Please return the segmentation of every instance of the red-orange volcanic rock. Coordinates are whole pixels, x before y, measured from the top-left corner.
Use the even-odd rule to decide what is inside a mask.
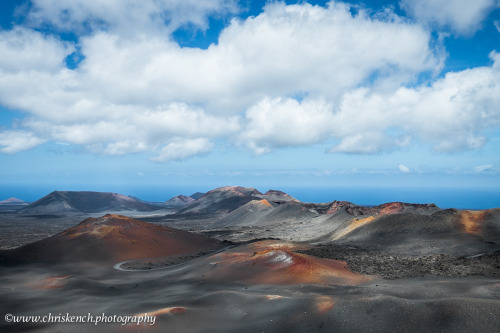
[[[66,275],[62,276],[58,276],[48,277],[42,280],[40,280],[30,283],[29,286],[35,289],[58,289],[62,288],[66,285],[67,279],[71,278],[71,275]]]
[[[488,211],[477,211],[465,210],[458,213],[459,218],[463,228],[463,231],[468,234],[481,234],[481,225]]]
[[[260,284],[315,284],[320,283],[346,285],[355,285],[368,281],[366,277],[349,271],[345,262],[327,259],[318,258],[303,254],[292,252],[300,248],[290,243],[273,241],[261,241],[246,246],[242,246],[210,257],[213,266],[207,274],[209,278],[221,281],[236,281]]]
[[[271,301],[283,299],[283,296],[279,295],[264,295],[265,299]]]
[[[315,298],[316,304],[316,310],[320,313],[325,313],[333,309],[335,305],[335,302],[333,298],[328,296],[319,296]]]
[[[108,214],[100,218],[89,218],[78,225],[56,235],[11,251],[11,256],[20,261],[37,262],[77,262],[82,261],[111,263],[142,258],[148,258],[195,253],[202,251],[213,250],[224,246],[219,241],[185,231],[156,225],[136,220],[128,217]]]
[[[148,312],[143,312],[130,315],[137,318],[141,321],[139,323],[135,322],[130,322],[123,327],[125,331],[138,331],[142,332],[150,330],[158,331],[158,317],[164,316],[181,315],[185,314],[187,312],[187,308],[179,306],[177,307],[167,307]],[[153,323],[151,317],[155,317]],[[160,329],[160,331],[165,331],[165,329]],[[148,318],[144,318],[146,315]]]
[[[341,208],[350,206],[354,206],[354,204],[350,202],[346,201],[334,201],[330,206],[326,213],[329,214],[334,214]]]
[[[398,202],[393,202],[385,203],[375,207],[369,207],[359,206],[347,201],[333,201],[326,210],[326,214],[335,214],[341,210],[345,210],[349,214],[353,216],[358,216],[363,215],[368,216],[387,215],[408,212],[415,212],[421,214],[431,213],[440,209],[434,204],[417,204]]]
[[[386,203],[379,206],[378,207],[380,210],[379,214],[381,215],[385,215],[394,214],[401,212],[403,209],[403,204],[400,202],[392,202],[390,203]]]
[[[351,221],[349,225],[348,225],[343,229],[336,232],[332,240],[336,240],[341,238],[355,230],[363,226],[372,222],[376,219],[373,215],[363,219],[355,219]]]
[[[169,307],[160,309],[150,312],[146,313],[150,316],[157,316],[167,314],[182,314],[186,313],[187,309],[184,307]],[[136,316],[143,315],[141,314],[137,314]]]
[[[193,202],[177,211],[176,214],[185,214],[189,215],[192,214],[196,215],[201,214],[206,216],[211,215],[226,214],[233,211],[251,201],[256,200],[262,200],[262,193],[255,189],[236,186],[227,186],[212,190]]]
[[[431,203],[429,204],[404,203],[404,202],[391,202],[382,204],[374,208],[379,211],[374,214],[379,215],[386,215],[402,213],[408,212],[412,212],[418,214],[431,214],[439,210],[439,209],[436,205]]]

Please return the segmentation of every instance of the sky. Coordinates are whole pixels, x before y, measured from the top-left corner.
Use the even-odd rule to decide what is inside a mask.
[[[13,196],[31,202],[54,190],[84,190],[116,192],[160,202],[178,194],[190,194],[228,185],[284,190],[302,201],[321,202],[349,200],[359,204],[378,204],[390,201],[433,202],[443,207],[470,208],[500,207],[500,0],[300,1],[198,0],[1,0],[0,5],[0,200]]]

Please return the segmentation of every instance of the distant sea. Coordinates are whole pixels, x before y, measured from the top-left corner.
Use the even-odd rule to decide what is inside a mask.
[[[487,209],[500,207],[500,189],[482,189],[460,188],[436,188],[432,189],[424,188],[410,188],[406,189],[402,188],[300,188],[286,187],[281,190],[286,192],[298,199],[305,202],[328,202],[334,200],[344,200],[352,202],[359,205],[377,205],[388,202],[398,201],[410,203],[434,203],[441,208],[474,209]]]
[[[485,189],[471,188],[398,188],[352,187],[304,187],[282,186],[255,186],[259,191],[264,192],[271,189],[284,191],[299,200],[305,202],[330,202],[336,200],[343,200],[352,202],[359,205],[377,205],[388,202],[397,201],[412,203],[434,203],[442,208],[473,209],[484,209],[500,207],[500,189],[492,188]],[[206,192],[218,186],[201,186],[173,186],[135,187],[122,185],[108,186],[95,186],[91,188],[69,187],[43,185],[19,186],[9,185],[0,185],[0,201],[12,197],[16,197],[25,201],[34,201],[46,195],[55,190],[92,191],[114,192],[133,196],[148,201],[162,202],[180,194],[188,196],[196,192]]]

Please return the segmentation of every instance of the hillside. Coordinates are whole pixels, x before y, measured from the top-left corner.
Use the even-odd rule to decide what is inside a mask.
[[[116,211],[141,211],[145,212],[159,209],[160,207],[131,197],[116,193],[102,192],[76,191],[55,191],[51,193],[20,210],[20,213],[29,214],[41,214],[64,213],[74,212],[87,213],[113,212]]]
[[[134,259],[159,257],[194,253],[222,248],[222,242],[185,231],[151,224],[123,216],[109,214],[99,218],[88,218],[76,226],[55,235],[13,250],[3,251],[0,256],[9,262],[50,263],[89,262],[112,263]]]

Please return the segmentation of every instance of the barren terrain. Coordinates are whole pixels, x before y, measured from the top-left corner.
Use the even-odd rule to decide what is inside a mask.
[[[21,212],[6,208],[1,215],[0,292],[2,314],[43,316],[47,314],[85,316],[111,315],[130,316],[147,313],[156,316],[155,324],[85,323],[0,323],[1,331],[81,331],[256,332],[376,332],[399,331],[424,332],[496,332],[500,324],[500,210],[442,210],[431,204],[390,203],[372,207],[361,207],[349,202],[303,203],[277,190],[262,194],[254,189],[227,187],[211,191],[195,200],[182,197],[169,202],[179,207],[152,211],[124,210],[118,215],[92,211],[92,206],[85,206],[89,212],[44,212],[44,205],[36,204],[37,214],[30,213],[30,206],[23,206]],[[64,198],[84,199],[85,195],[68,193]],[[50,200],[49,211],[60,202]]]

